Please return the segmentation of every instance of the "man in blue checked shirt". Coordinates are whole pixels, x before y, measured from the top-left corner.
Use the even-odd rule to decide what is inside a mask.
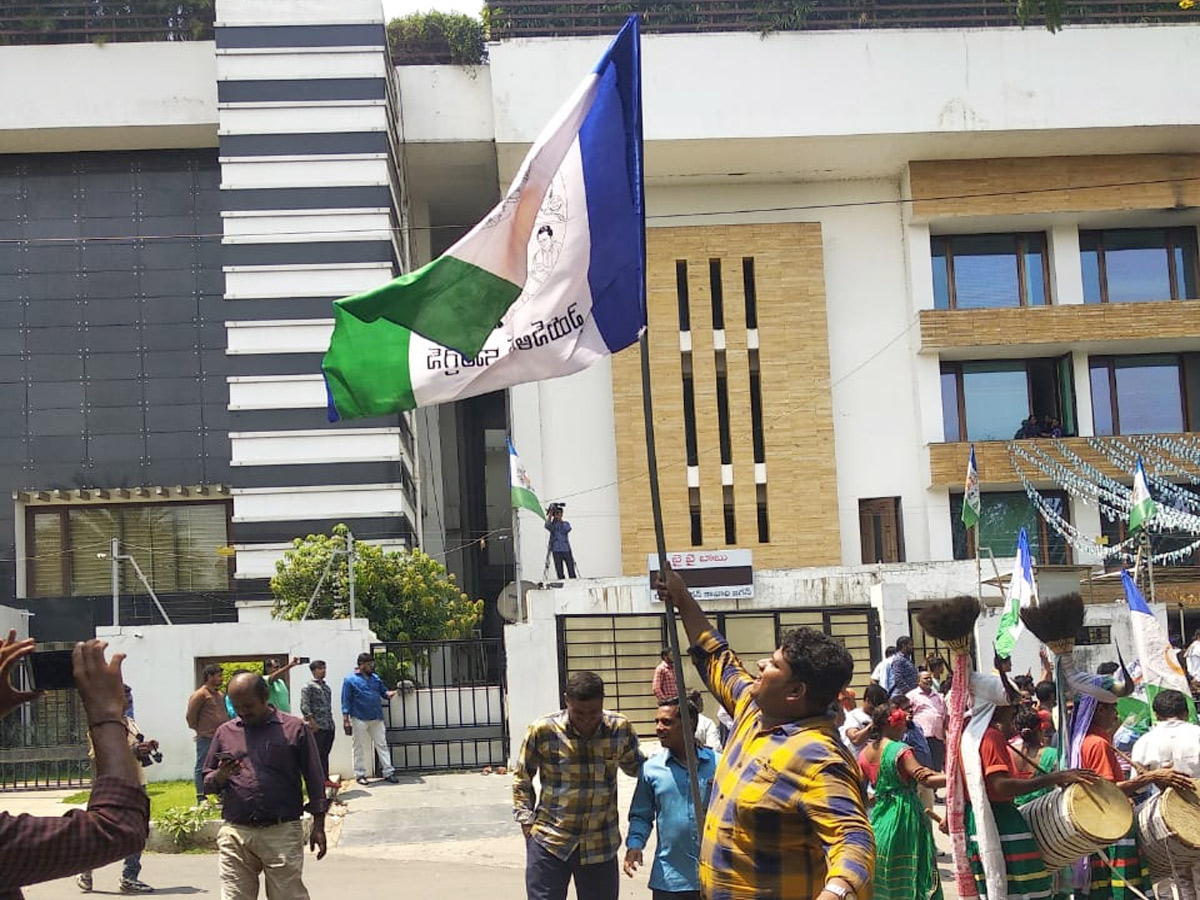
[[[629,814],[629,827],[623,869],[629,878],[643,861],[643,849],[656,821],[658,829],[657,845],[649,881],[654,900],[700,900],[698,864],[700,836],[695,820],[678,697],[665,702],[658,708],[655,721],[656,735],[664,749],[646,761],[639,777]],[[716,754],[710,748],[696,745],[697,765],[701,798],[707,801],[716,767]],[[697,721],[698,709],[689,702],[691,721]]]

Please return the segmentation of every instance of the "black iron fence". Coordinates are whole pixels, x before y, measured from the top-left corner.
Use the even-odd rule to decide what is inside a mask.
[[[87,751],[87,720],[78,691],[72,690],[46,692],[0,721],[0,789],[55,788],[90,784],[91,774]],[[28,688],[28,673],[22,663],[14,673],[13,682],[21,690]]]
[[[0,44],[46,44],[209,40],[213,38],[214,0],[124,0],[114,3],[107,0],[17,0],[0,5]]]
[[[663,33],[739,31],[834,30],[873,28],[968,28],[1018,26],[1017,2],[981,2],[977,0],[825,0],[667,0],[663,2],[602,4],[587,0],[487,0],[487,20],[492,40],[520,37],[614,34],[633,12],[642,14],[642,31]],[[1063,16],[1063,24],[1152,23],[1196,21],[1195,12],[1180,9],[1176,2],[1126,2],[1122,0],[1068,0]],[[1043,20],[1036,18],[1023,24],[1041,28]]]
[[[502,638],[371,644],[371,651],[376,659],[376,673],[397,693],[385,713],[387,739],[396,770],[410,772],[482,768],[506,764],[509,750],[504,678],[505,658]]]

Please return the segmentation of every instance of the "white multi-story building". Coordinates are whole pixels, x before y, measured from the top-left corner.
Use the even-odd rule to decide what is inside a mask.
[[[643,39],[650,357],[668,551],[752,551],[755,598],[712,604],[737,647],[766,651],[789,624],[817,624],[847,639],[865,671],[924,601],[979,589],[974,542],[958,521],[969,444],[976,444],[984,496],[983,575],[1007,576],[1018,527],[1028,527],[1044,583],[1070,584],[1098,560],[1081,540],[1067,541],[1032,504],[1025,483],[1086,539],[1123,540],[1123,531],[1048,475],[1072,453],[1128,484],[1128,434],[1180,435],[1200,428],[1200,317],[1196,247],[1200,200],[1200,99],[1190,90],[1200,29],[1181,23],[1071,25],[1056,35],[1037,27],[854,28],[791,32],[649,33]],[[511,435],[543,501],[564,501],[583,582],[529,595],[529,621],[507,628],[513,722],[550,703],[569,669],[592,665],[612,677],[620,703],[641,716],[665,626],[647,587],[647,555],[654,551],[636,350],[569,378],[539,383],[379,422],[324,424],[318,360],[329,336],[328,302],[432,259],[490,209],[540,129],[604,49],[606,37],[518,37],[501,16],[484,66],[388,66],[377,2],[219,0],[214,40],[0,49],[8,90],[30,93],[0,107],[0,192],[17,204],[3,241],[14,311],[0,347],[0,378],[14,386],[7,408],[25,423],[4,461],[14,495],[8,600],[56,602],[103,593],[103,567],[71,528],[126,505],[222,503],[203,540],[238,551],[232,572],[161,567],[184,593],[262,584],[289,537],[345,519],[365,538],[424,545],[490,603],[485,631],[501,630],[493,600],[508,581],[547,581],[545,531],[525,512],[514,541],[504,438]],[[129,252],[48,249],[46,238],[104,236],[100,221],[125,216]],[[1178,632],[1198,591],[1186,566],[1158,586]],[[1028,415],[1058,419],[1062,441],[1011,442]],[[1091,623],[1120,636],[1120,619],[1097,604]],[[1089,599],[1111,600],[1110,582],[1088,582]],[[133,301],[104,320],[98,301],[127,299]],[[1200,454],[1167,479],[1191,482]],[[48,361],[48,344],[75,348]]]

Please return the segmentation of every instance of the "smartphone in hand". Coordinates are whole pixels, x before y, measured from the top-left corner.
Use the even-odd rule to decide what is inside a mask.
[[[29,656],[29,671],[32,689],[40,691],[54,691],[71,689],[75,687],[73,672],[73,651],[69,650],[37,651]]]

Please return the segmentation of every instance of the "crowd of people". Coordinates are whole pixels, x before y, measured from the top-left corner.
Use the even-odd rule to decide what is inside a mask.
[[[307,660],[266,660],[262,674],[238,668],[227,677],[221,665],[211,664],[202,669],[200,686],[187,700],[183,718],[195,736],[194,782],[198,804],[217,796],[223,821],[217,837],[218,863],[223,900],[253,900],[259,896],[261,878],[268,900],[304,900],[309,896],[302,879],[305,844],[321,859],[326,853],[325,819],[328,791],[341,785],[330,777],[329,757],[336,735],[325,660],[309,661],[310,679],[300,691],[300,716],[293,715],[286,673]],[[73,653],[73,676],[85,710],[93,780],[87,808],[49,819],[0,813],[0,900],[21,898],[21,886],[71,875],[84,893],[94,891],[93,869],[119,859],[125,860],[117,890],[124,894],[152,893],[154,889],[140,880],[141,854],[148,836],[149,814],[144,768],[157,753],[157,741],[146,739],[133,719],[133,694],[121,678],[122,653],[105,660],[106,643],[94,640],[78,644]],[[395,695],[374,671],[374,656],[363,652],[340,688],[344,733],[352,738],[356,782],[369,785],[368,762],[374,751],[385,781],[397,782],[383,731],[383,705]],[[0,720],[36,697],[36,692],[16,690],[11,679],[16,666],[35,651],[33,639],[18,641],[13,631],[0,644]],[[313,819],[306,838],[302,820],[307,810]]]
[[[705,716],[700,692],[686,693],[666,651],[653,679],[657,752],[648,756],[628,718],[605,707],[605,682],[592,671],[571,674],[561,709],[534,721],[523,738],[514,768],[513,811],[525,840],[527,896],[533,900],[564,900],[572,882],[579,900],[616,900],[622,872],[632,878],[646,865],[654,900],[784,900],[929,900],[942,897],[935,827],[950,833],[958,884],[991,900],[1037,900],[1073,896],[1090,900],[1139,900],[1151,894],[1195,900],[1200,859],[1163,857],[1127,809],[1128,829],[1072,866],[1058,867],[1035,820],[1047,799],[1075,785],[1120,804],[1153,803],[1172,792],[1196,802],[1194,778],[1200,775],[1200,733],[1185,693],[1162,689],[1152,698],[1153,723],[1123,720],[1116,703],[1129,694],[1126,672],[1111,664],[1095,675],[1062,675],[1044,651],[1041,678],[1012,674],[1010,661],[997,657],[991,674],[975,673],[934,654],[917,663],[911,638],[900,638],[859,699],[848,687],[855,662],[842,643],[818,630],[798,628],[752,670],[746,667],[673,572],[659,587],[679,611],[699,677],[728,719],[724,726]],[[223,693],[219,669],[207,668],[185,711],[197,743],[197,793],[220,796],[224,821],[217,841],[223,898],[257,898],[262,876],[268,898],[307,898],[301,875],[306,846],[324,857],[329,751],[335,732],[325,663],[317,659],[301,695],[301,717],[280,709],[291,700],[269,678],[285,665],[233,675]],[[90,891],[92,868],[125,858],[122,893],[142,893],[136,865],[147,835],[148,807],[137,760],[150,746],[132,724],[132,699],[121,680],[121,654],[106,661],[104,643],[90,640],[74,650],[75,679],[88,717],[95,776],[88,808],[54,820],[0,815],[0,900],[21,896],[19,886],[75,873]],[[368,754],[377,749],[385,777],[394,775],[376,734],[390,692],[364,653],[342,686],[343,729],[355,738],[355,775],[365,783]],[[33,698],[13,688],[9,673],[34,647],[12,635],[0,644],[0,716]],[[636,778],[622,857],[617,772]],[[1066,692],[1075,699],[1065,721],[1055,713]],[[305,809],[313,816],[307,840],[300,821]],[[696,729],[690,753],[683,722]]]
[[[526,835],[526,895],[537,900],[563,900],[573,879],[580,900],[615,900],[621,870],[630,878],[649,862],[649,886],[656,900],[736,900],[762,898],[929,900],[943,896],[934,828],[947,832],[956,813],[962,825],[963,845],[951,861],[970,892],[995,900],[1036,900],[1074,896],[1080,900],[1131,900],[1153,894],[1195,900],[1200,865],[1183,861],[1166,873],[1146,859],[1135,816],[1127,832],[1062,872],[1048,864],[1023,808],[1053,791],[1055,805],[1072,784],[1091,795],[1106,781],[1124,804],[1144,802],[1170,789],[1196,800],[1193,778],[1200,776],[1200,727],[1189,722],[1189,699],[1179,691],[1162,690],[1152,699],[1155,724],[1121,721],[1112,690],[1068,685],[1077,695],[1066,730],[1055,712],[1059,689],[1046,651],[1041,676],[1011,675],[1011,661],[996,656],[991,675],[964,670],[969,707],[955,735],[948,700],[955,676],[950,662],[934,653],[918,664],[910,637],[899,638],[859,699],[848,687],[854,664],[840,643],[815,630],[797,629],[751,673],[708,621],[679,578],[670,573],[662,589],[679,610],[702,681],[731,719],[723,746],[709,746],[697,693],[680,698],[681,680],[666,649],[654,674],[655,734],[662,749],[646,757],[626,717],[604,709],[604,683],[595,673],[577,673],[569,680],[562,710],[533,723],[524,739],[515,771],[514,814]],[[618,769],[637,778],[621,862],[616,783]],[[696,725],[694,784],[686,758],[680,703]],[[1085,683],[1112,686],[1118,667],[1112,663]],[[1129,755],[1120,751],[1120,730],[1133,733]],[[949,799],[951,778],[960,780],[957,806]],[[646,849],[655,830],[658,844],[650,861]],[[699,811],[692,801],[694,785],[703,799]]]

